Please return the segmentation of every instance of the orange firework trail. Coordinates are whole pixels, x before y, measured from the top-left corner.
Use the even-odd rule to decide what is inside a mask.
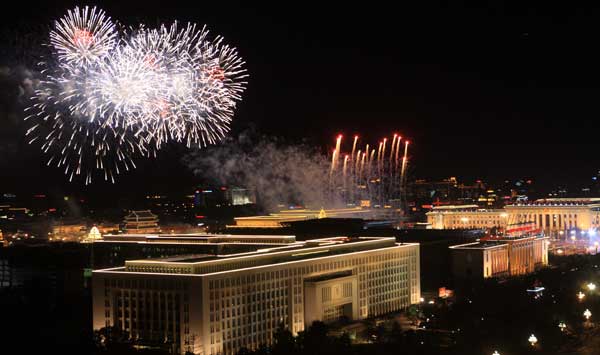
[[[356,148],[358,139],[358,136],[354,136],[353,146],[352,149],[351,156],[351,160],[353,160],[355,155],[354,156]]]
[[[391,142],[390,158],[389,156],[390,162],[391,162],[394,155],[394,151],[396,143],[396,142],[398,135],[394,133],[392,143]]]
[[[336,154],[336,150],[334,149],[332,154],[332,158],[330,172],[330,179],[335,169]]]
[[[397,167],[399,157],[400,143],[402,138],[403,137],[399,136],[397,142],[397,144],[395,154],[395,163],[397,169]]]
[[[336,146],[333,152],[331,165],[330,176],[334,173],[337,167],[341,146],[342,136],[341,134],[337,136],[336,142]]]
[[[359,170],[361,159],[361,151],[360,148],[357,152],[356,157],[354,164],[354,171],[358,172]]]
[[[349,158],[349,156],[347,155],[345,155],[343,163],[343,181],[344,187],[346,187],[347,179],[347,166]]]
[[[405,178],[405,173],[407,158],[408,149],[409,141],[406,141],[405,144],[404,155],[402,159],[402,164],[401,173],[400,182],[403,183]]]

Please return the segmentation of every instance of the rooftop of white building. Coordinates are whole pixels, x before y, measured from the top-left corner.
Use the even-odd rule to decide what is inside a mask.
[[[195,233],[180,233],[178,234],[108,234],[103,236],[104,240],[97,242],[114,243],[156,243],[173,244],[171,243],[184,244],[188,243],[193,244],[203,243],[210,244],[289,244],[297,243],[294,235],[243,235],[221,234]]]
[[[588,197],[590,198],[550,198],[538,199],[534,201],[524,201],[511,205],[506,207],[532,206],[587,206],[596,205],[600,206],[600,198],[596,197],[594,198]]]
[[[134,260],[126,261],[125,267],[94,271],[99,272],[160,273],[204,275],[214,273],[269,266],[277,264],[291,263],[311,259],[319,259],[336,256],[342,254],[349,254],[360,253],[388,248],[414,246],[419,244],[413,243],[397,244],[394,237],[363,237],[357,238],[335,237],[331,238],[316,239],[287,245],[274,246],[244,253],[223,255],[186,255],[168,258]]]

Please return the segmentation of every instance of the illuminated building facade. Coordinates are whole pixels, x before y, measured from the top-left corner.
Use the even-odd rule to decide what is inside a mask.
[[[548,237],[525,236],[512,238],[494,238],[450,247],[451,251],[453,272],[454,276],[459,279],[477,279],[497,277],[525,275],[548,264]]]
[[[548,234],[553,235],[559,232],[573,229],[584,230],[596,229],[600,227],[600,198],[553,198],[549,199],[541,199],[531,202],[523,202],[505,206],[504,209],[492,210],[478,209],[476,205],[446,206],[435,207],[426,214],[428,222],[433,229],[462,229],[500,227],[506,227],[507,225],[528,222],[534,223],[536,228]]]
[[[485,209],[481,209],[476,205],[461,205],[457,206],[444,206],[434,207],[431,212],[426,213],[428,223],[432,229],[479,229],[499,227],[506,227],[509,219],[506,211],[501,209],[495,209],[491,210]]]
[[[161,231],[158,225],[158,219],[157,215],[153,214],[148,210],[142,210],[140,211],[131,211],[130,214],[125,217],[124,222],[124,229],[126,233],[142,234],[149,233],[157,233]]]
[[[49,237],[51,241],[62,241],[77,242],[82,240],[86,236],[87,228],[85,223],[72,223],[68,224],[66,223],[64,224],[57,224],[52,227],[52,233],[50,237]]]
[[[528,203],[524,202],[504,207],[509,214],[510,223],[532,222],[535,223],[536,227],[549,234],[555,234],[558,232],[573,229],[586,230],[595,229],[600,227],[600,198],[551,198],[547,199],[541,199]]]
[[[0,247],[7,247],[9,245],[8,234],[6,239],[5,237],[4,239],[4,235],[1,229],[0,230]]]
[[[347,208],[322,210],[299,209],[282,211],[268,215],[263,216],[235,217],[235,225],[226,226],[228,228],[282,228],[286,223],[291,222],[331,217],[340,218],[367,218],[372,215],[373,211],[369,209],[364,209],[359,206],[354,208]]]
[[[274,332],[281,324],[296,335],[316,320],[328,322],[344,317],[354,320],[377,316],[402,309],[420,301],[420,287],[419,244],[397,244],[394,238],[325,238],[233,255],[200,255],[167,259],[127,261],[124,267],[93,271],[93,327],[98,329],[108,326],[116,326],[129,333],[131,338],[150,343],[154,342],[171,344],[172,350],[179,353],[190,351],[197,354],[234,354],[243,347],[255,350],[261,344],[271,344]]]

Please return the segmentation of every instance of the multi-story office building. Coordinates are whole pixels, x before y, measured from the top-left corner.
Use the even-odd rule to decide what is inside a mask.
[[[129,333],[132,338],[145,342],[170,343],[174,351],[181,353],[191,351],[197,354],[234,354],[243,347],[254,349],[261,344],[270,344],[275,330],[282,324],[295,335],[317,320],[328,322],[344,317],[355,320],[376,316],[402,309],[420,300],[419,261],[419,244],[397,244],[394,238],[325,238],[233,255],[200,255],[167,259],[127,261],[124,267],[93,271],[93,324],[95,329],[110,326],[116,326]]]
[[[509,238],[488,238],[477,242],[451,246],[453,275],[458,279],[478,279],[495,277],[523,275],[533,272],[537,269],[548,264],[548,237],[530,236]]]

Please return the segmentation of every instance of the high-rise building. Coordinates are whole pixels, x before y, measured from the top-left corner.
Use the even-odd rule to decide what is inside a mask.
[[[277,328],[282,324],[295,335],[317,320],[329,322],[343,317],[354,320],[377,316],[407,307],[420,301],[419,260],[419,244],[397,244],[394,238],[350,238],[341,237],[310,240],[287,246],[276,246],[251,252],[232,255],[199,255],[166,259],[130,260],[122,267],[93,271],[93,324],[95,329],[111,326],[118,327],[140,342],[170,344],[172,350],[179,353],[190,351],[197,354],[234,354],[243,347],[255,349],[261,344],[270,344]]]

